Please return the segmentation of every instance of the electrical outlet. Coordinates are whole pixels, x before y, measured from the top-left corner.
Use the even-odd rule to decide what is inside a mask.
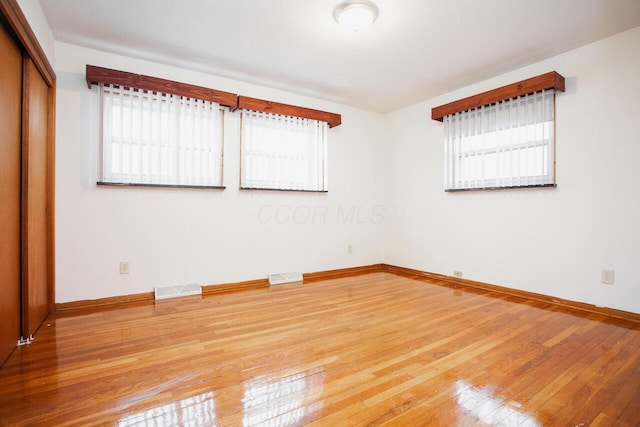
[[[348,254],[352,254],[353,252],[353,245],[351,244],[350,243],[347,247],[347,252]]]
[[[456,277],[461,278],[463,277],[463,275],[462,271],[454,270],[453,274],[455,278]]]
[[[601,272],[601,282],[604,284],[613,285],[614,283],[614,270],[603,269]]]
[[[125,261],[119,263],[119,271],[121,275],[125,275],[129,274],[129,263]]]

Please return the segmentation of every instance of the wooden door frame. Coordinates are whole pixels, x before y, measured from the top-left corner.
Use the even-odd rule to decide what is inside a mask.
[[[1,87],[0,102],[0,125],[3,141],[0,145],[0,192],[3,196],[0,200],[0,359],[0,367],[11,354],[22,334],[21,316],[22,306],[21,302],[22,292],[21,285],[22,263],[21,242],[22,238],[21,225],[21,188],[22,172],[21,133],[23,62],[24,57],[19,44],[4,21],[0,21],[0,49],[3,55],[0,70]]]
[[[52,66],[37,38],[16,0],[0,0],[0,19],[5,23],[8,30],[14,37],[23,51],[23,55],[30,57],[49,88],[48,94],[47,141],[47,198],[46,202],[47,220],[47,252],[48,256],[47,263],[48,310],[50,315],[54,312],[55,304],[55,112],[56,90],[56,76]]]
[[[4,19],[27,54],[33,61],[47,83],[48,87],[55,87],[56,76],[53,68],[33,31],[16,0],[0,0],[0,14]]]

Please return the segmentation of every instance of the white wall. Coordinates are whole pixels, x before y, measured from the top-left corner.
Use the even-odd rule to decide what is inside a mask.
[[[55,42],[53,34],[42,9],[39,1],[35,0],[18,0],[18,4],[21,9],[47,57],[52,66],[55,66]]]
[[[154,286],[193,282],[212,284],[260,278],[273,271],[298,270],[308,272],[383,262],[449,275],[456,269],[470,279],[640,313],[640,178],[637,115],[640,105],[640,27],[621,34],[504,75],[423,102],[385,116],[277,90],[60,43],[55,43],[55,61],[58,78],[56,172],[56,301],[61,302],[151,291]],[[98,168],[97,91],[86,89],[83,70],[87,63],[202,85],[256,97],[341,113],[345,124],[330,131],[330,193],[322,194],[238,191],[238,115],[226,114],[224,191],[110,188],[97,188]],[[442,125],[429,119],[431,107],[555,69],[566,77],[567,91],[557,96],[557,189],[443,193]],[[615,283],[612,287],[600,283],[601,268],[615,269]],[[118,261],[129,261],[131,272],[126,277],[118,274]],[[348,245],[353,244],[354,254],[346,254]]]
[[[637,122],[640,109],[640,31],[639,27],[632,30],[495,78],[426,101],[388,115],[386,155],[390,162],[385,229],[385,263],[393,264],[448,275],[459,269],[469,279],[640,313],[640,129]],[[557,95],[557,189],[517,190],[447,193],[443,192],[443,128],[441,123],[430,120],[431,108],[458,99],[553,70],[566,77],[566,92]],[[599,283],[602,268],[615,269],[615,284],[611,286]]]
[[[261,278],[271,272],[292,271],[310,272],[380,263],[383,256],[382,191],[383,121],[380,115],[315,99],[199,73],[56,42],[57,103],[56,148],[56,301],[62,302],[152,291],[155,286],[190,283],[215,284]],[[88,89],[85,80],[85,64],[96,65],[180,81],[256,97],[342,114],[342,125],[329,130],[329,194],[239,191],[239,113],[225,113],[224,191],[208,190],[97,187],[98,173],[98,88]],[[119,275],[119,261],[130,262],[130,275]],[[353,254],[346,253],[348,244],[353,245]]]

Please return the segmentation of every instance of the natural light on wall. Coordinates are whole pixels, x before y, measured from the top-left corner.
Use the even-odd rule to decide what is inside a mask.
[[[547,90],[470,110],[444,116],[445,174],[445,191],[477,189],[487,189],[555,185],[555,90]]]
[[[241,189],[268,189],[325,192],[328,188],[327,144],[328,124],[322,121],[247,110],[242,111],[241,155]]]
[[[101,84],[103,119],[102,125],[103,133],[101,183],[217,187],[222,186],[222,113],[218,103],[173,95]]]

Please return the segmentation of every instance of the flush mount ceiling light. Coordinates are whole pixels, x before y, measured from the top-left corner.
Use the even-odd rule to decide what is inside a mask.
[[[346,29],[356,32],[362,31],[369,27],[374,22],[377,17],[378,9],[375,4],[367,0],[355,0],[351,1],[346,1],[335,8],[334,15],[336,22]]]

